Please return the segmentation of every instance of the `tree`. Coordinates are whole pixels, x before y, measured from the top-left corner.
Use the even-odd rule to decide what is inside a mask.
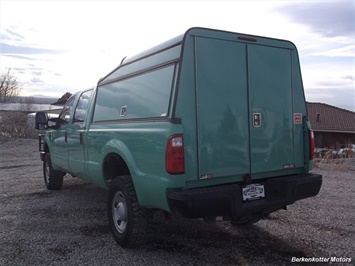
[[[20,138],[33,138],[39,135],[37,133],[34,129],[34,125],[31,123],[31,119],[28,115],[28,112],[24,111],[9,111],[2,115],[2,122],[0,125],[0,134],[9,137],[13,139]]]
[[[57,100],[57,102],[62,102],[63,100],[63,102],[68,100],[72,95],[70,92],[66,92],[62,97]]]
[[[21,88],[17,77],[12,73],[10,68],[6,71],[8,72],[3,72],[0,77],[0,103],[8,103],[15,102],[16,98],[20,92]]]
[[[34,116],[29,115],[33,110],[33,99],[28,98],[25,103],[20,104],[18,109],[13,111],[6,111],[1,114],[0,131],[0,135],[4,135],[13,139],[20,138],[34,138],[38,136],[38,132],[36,132],[34,122]]]
[[[33,99],[31,98],[21,105],[20,104],[17,110],[9,111],[2,112],[1,116],[0,127],[0,135],[4,135],[13,138],[26,138],[33,137],[37,135],[34,129],[34,125],[31,124],[31,118],[27,115],[32,111]],[[10,68],[5,72],[0,75],[0,103],[12,103],[16,101],[16,98],[19,94],[21,90],[20,84],[18,78],[12,73]]]

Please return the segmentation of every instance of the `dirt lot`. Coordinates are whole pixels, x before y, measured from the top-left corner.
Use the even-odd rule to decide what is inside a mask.
[[[106,191],[78,179],[66,177],[61,191],[47,191],[43,183],[42,167],[38,152],[38,144],[36,140],[24,140],[8,141],[0,140],[0,265],[169,265],[290,265],[292,260],[301,259],[325,260],[333,257],[338,262],[351,259],[350,264],[355,264],[355,180],[354,160],[345,160],[340,164],[322,164],[314,170],[323,175],[323,184],[320,194],[314,198],[300,201],[289,207],[287,211],[282,210],[271,215],[270,219],[261,221],[252,226],[243,228],[233,228],[226,222],[211,224],[198,220],[187,220],[177,217],[169,221],[164,221],[158,214],[155,218],[155,227],[153,236],[146,246],[138,250],[125,250],[116,245],[110,234],[106,214]]]

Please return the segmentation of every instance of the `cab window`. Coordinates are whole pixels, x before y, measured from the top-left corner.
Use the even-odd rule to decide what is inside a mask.
[[[92,93],[92,90],[88,90],[90,91],[83,92],[82,95],[81,95],[74,113],[73,123],[83,123],[86,117],[87,110],[89,103],[90,98]]]
[[[59,120],[60,124],[67,124],[69,121],[71,113],[72,110],[74,105],[74,101],[76,97],[74,96],[72,96],[67,102],[63,108],[63,109],[60,115],[59,116]]]

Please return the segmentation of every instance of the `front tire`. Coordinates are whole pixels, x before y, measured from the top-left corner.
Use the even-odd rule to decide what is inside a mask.
[[[53,170],[50,155],[49,153],[46,153],[44,157],[43,164],[43,171],[44,181],[46,186],[48,190],[60,190],[62,186],[63,182],[63,178],[65,174],[65,173],[59,171]]]
[[[136,247],[144,244],[148,238],[150,231],[150,226],[152,214],[151,210],[145,208],[139,205],[137,199],[135,190],[130,176],[121,176],[115,178],[110,185],[107,206],[108,217],[111,230],[114,239],[121,247]]]

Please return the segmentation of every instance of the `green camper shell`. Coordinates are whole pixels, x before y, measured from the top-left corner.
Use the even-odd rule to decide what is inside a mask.
[[[256,183],[279,177],[284,178],[292,176],[297,180],[308,174],[312,166],[310,155],[311,151],[310,126],[308,120],[297,49],[294,44],[288,41],[202,28],[192,28],[181,35],[138,55],[124,59],[120,66],[99,81],[98,88],[99,93],[96,100],[96,106],[100,105],[109,98],[109,92],[115,91],[117,95],[111,107],[116,109],[116,116],[110,120],[130,121],[141,122],[133,127],[143,126],[149,120],[156,126],[156,130],[165,132],[164,142],[154,141],[145,147],[143,154],[150,154],[149,159],[136,162],[145,177],[143,183],[134,177],[139,199],[142,194],[142,203],[148,201],[149,205],[158,206],[170,211],[172,206],[178,201],[180,191],[188,193],[193,189],[235,184]],[[184,149],[184,174],[174,175],[165,172],[164,166],[165,146],[169,136],[175,134],[182,134]],[[152,73],[150,79],[146,80],[137,78],[135,87],[130,87],[137,92],[131,96],[124,82],[134,75],[138,77],[143,73]],[[93,119],[94,124],[105,118],[106,113],[95,112]],[[164,153],[155,157],[154,152],[161,143]],[[318,177],[312,196],[318,193],[320,186]],[[195,209],[189,216],[202,216]],[[150,132],[145,138],[157,139]],[[107,94],[100,94],[100,90],[107,90]],[[158,196],[167,193],[167,197]],[[170,202],[163,200],[170,198]],[[151,199],[159,201],[153,203]]]

